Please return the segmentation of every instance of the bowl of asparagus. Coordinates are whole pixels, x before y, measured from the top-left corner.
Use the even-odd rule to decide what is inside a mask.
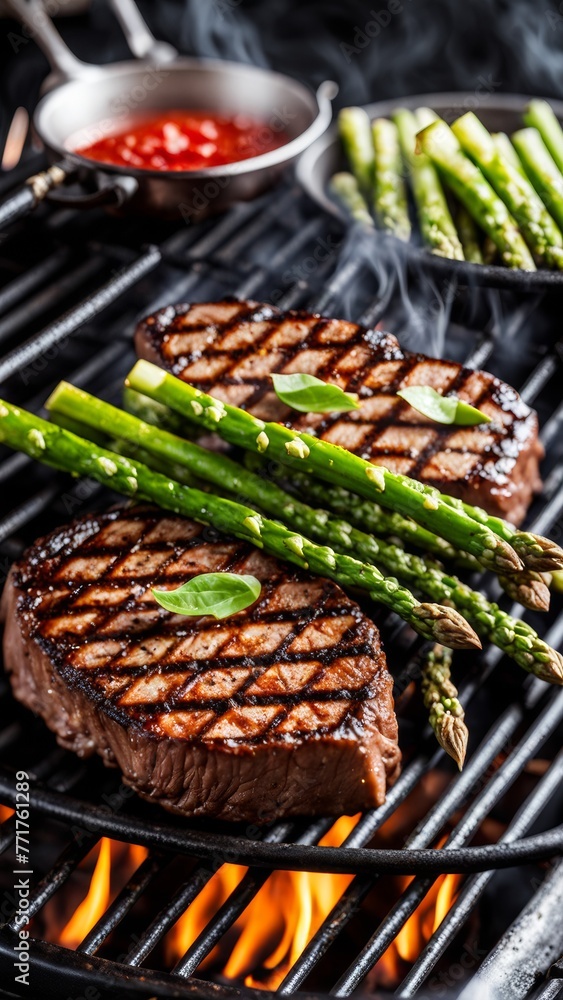
[[[563,102],[549,102],[518,95],[486,95],[477,109],[475,94],[455,93],[417,96],[395,101],[342,109],[334,126],[303,155],[297,170],[302,185],[321,206],[344,221],[370,231],[384,253],[400,252],[409,267],[430,269],[441,274],[455,274],[461,282],[501,287],[563,287],[563,113]]]

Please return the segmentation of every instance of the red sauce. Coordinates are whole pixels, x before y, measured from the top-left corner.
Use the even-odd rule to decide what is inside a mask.
[[[139,115],[132,116],[126,129],[105,136],[88,145],[72,145],[76,152],[96,161],[134,168],[169,171],[189,171],[243,160],[278,148],[289,140],[287,133],[280,129],[274,129],[264,122],[244,116],[223,117],[204,111],[173,110],[149,116]]]

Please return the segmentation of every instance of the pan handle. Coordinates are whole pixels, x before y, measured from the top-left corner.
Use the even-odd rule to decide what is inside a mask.
[[[138,183],[135,178],[127,176],[125,177],[113,177],[107,180],[95,191],[83,194],[74,193],[63,189],[53,189],[47,196],[48,200],[64,207],[73,208],[120,207],[134,195],[138,188]]]
[[[28,34],[35,40],[46,56],[53,70],[64,79],[91,79],[100,75],[100,68],[83,62],[74,55],[63,40],[46,11],[41,0],[4,0],[4,6],[13,17],[22,23]]]
[[[134,0],[108,0],[117,18],[124,33],[129,48],[136,59],[146,59],[158,64],[164,64],[172,62],[178,58],[178,51],[170,44],[156,39],[149,29]]]

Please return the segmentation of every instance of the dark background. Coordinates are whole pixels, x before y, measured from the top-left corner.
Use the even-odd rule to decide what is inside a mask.
[[[497,91],[563,96],[563,0],[388,0],[203,0],[141,0],[140,5],[154,33],[172,42],[185,53],[241,60],[271,66],[316,85],[325,78],[337,79],[341,89],[337,104],[359,103],[383,97],[461,88],[474,96],[474,107],[479,107]],[[5,18],[0,21],[0,96],[4,129],[18,103],[32,107],[48,66],[33,41],[23,36],[17,23]],[[123,37],[105,0],[95,0],[85,14],[68,14],[76,0],[46,0],[61,32],[80,56],[91,61],[106,61],[128,55]]]

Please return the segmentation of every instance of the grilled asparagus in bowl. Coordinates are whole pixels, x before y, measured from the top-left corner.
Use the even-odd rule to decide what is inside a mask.
[[[450,125],[426,107],[413,110],[397,107],[388,119],[378,118],[370,125],[368,114],[362,108],[344,108],[338,118],[340,138],[349,169],[333,177],[328,189],[353,221],[377,228],[407,242],[421,243],[433,254],[451,259],[479,264],[494,259],[508,268],[527,271],[563,269],[563,130],[548,103],[534,100],[523,110],[522,127],[512,135],[492,134],[472,111],[461,116]]]

